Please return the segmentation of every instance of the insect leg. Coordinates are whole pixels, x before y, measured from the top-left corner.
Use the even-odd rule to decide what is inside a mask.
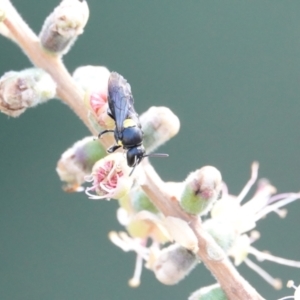
[[[108,153],[112,153],[117,150],[117,149],[121,147],[120,145],[114,145],[109,148],[107,150]]]
[[[107,133],[110,132],[114,132],[114,130],[105,130],[103,131],[98,134],[98,138],[101,138],[102,135]]]

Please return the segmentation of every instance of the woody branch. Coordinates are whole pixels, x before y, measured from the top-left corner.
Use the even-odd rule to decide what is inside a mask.
[[[175,196],[169,193],[164,183],[159,177],[151,165],[145,161],[143,164],[144,180],[142,187],[149,197],[165,216],[173,216],[185,220],[197,236],[199,249],[197,254],[211,272],[214,275],[229,299],[235,300],[242,299],[263,299],[257,292],[237,271],[233,266],[223,251],[205,231],[202,227],[201,222],[199,218],[188,214],[182,210],[177,201]],[[84,94],[77,86],[61,60],[60,56],[49,53],[42,48],[38,37],[24,21],[19,14],[8,0],[0,0],[0,8],[5,8],[5,16],[3,23],[8,30],[8,37],[12,39],[23,51],[35,66],[43,69],[50,74],[57,85],[57,97],[69,106],[88,128],[94,136],[99,133],[89,124],[87,110],[84,104]],[[101,142],[106,146],[110,145],[110,138],[104,138]],[[208,252],[212,252],[217,253],[218,259],[213,259]]]

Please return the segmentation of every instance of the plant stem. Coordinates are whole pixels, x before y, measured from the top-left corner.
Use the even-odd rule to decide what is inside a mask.
[[[145,179],[141,186],[153,202],[161,211],[166,216],[173,216],[187,221],[191,228],[197,236],[199,248],[198,254],[200,258],[216,278],[230,300],[261,300],[263,299],[249,283],[238,273],[225,254],[214,241],[210,235],[203,229],[200,219],[184,212],[181,208],[176,197],[168,192],[164,183],[150,164],[146,160],[143,164]],[[6,17],[3,22],[9,30],[13,41],[15,41],[28,57],[35,66],[43,69],[51,75],[53,79],[57,84],[57,96],[70,107],[90,130],[93,135],[98,134],[88,121],[88,111],[84,104],[84,93],[76,85],[59,56],[48,53],[40,45],[39,39],[36,35],[23,20],[16,10],[8,0],[0,0],[1,7],[5,7],[5,13]],[[213,260],[208,254],[208,249],[219,254],[219,260]],[[100,141],[107,147],[111,144],[111,140],[108,136]]]

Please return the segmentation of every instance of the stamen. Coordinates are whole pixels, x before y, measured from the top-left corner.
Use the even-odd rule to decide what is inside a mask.
[[[274,211],[281,207],[286,205],[300,198],[300,194],[298,193],[289,193],[287,198],[284,198],[271,205],[269,205],[259,211],[255,216],[255,221],[257,221],[269,213]]]
[[[254,230],[250,232],[250,237],[249,235],[250,242],[251,244],[258,240],[260,237],[260,233],[256,230]]]
[[[271,197],[268,202],[268,206],[270,204],[278,201],[288,197],[292,195],[293,194],[295,193],[280,193],[282,194],[277,194]]]
[[[86,195],[90,196],[89,197],[89,199],[94,200],[104,199],[109,195],[101,196],[95,195],[90,193],[90,191],[94,191],[95,189],[95,187],[91,186],[93,187],[87,187],[85,190]]]
[[[109,194],[111,191],[112,190],[105,186],[105,183],[102,182],[99,183],[100,188]]]
[[[271,254],[262,252],[251,246],[250,246],[248,250],[249,252],[250,253],[255,256],[260,260],[266,260],[274,262],[280,264],[292,267],[299,268],[300,268],[300,262],[279,257],[272,255]]]
[[[296,289],[298,288],[294,285],[294,281],[292,280],[290,280],[288,281],[286,286],[289,288],[293,288]]]
[[[242,201],[249,191],[257,179],[258,174],[259,164],[258,162],[253,162],[251,168],[251,175],[250,179],[242,190],[238,196],[237,195],[236,201],[238,201],[238,203],[242,202]]]
[[[125,252],[127,252],[131,250],[131,248],[129,244],[122,239],[120,237],[118,233],[114,231],[109,232],[109,235],[108,235],[111,242],[120,248]]]
[[[114,163],[111,169],[107,175],[106,178],[107,181],[111,180],[111,177],[115,171],[118,165],[118,162],[116,161],[114,161]]]
[[[88,175],[84,176],[84,180],[87,182],[92,182],[93,180],[93,174]]]
[[[114,231],[113,231],[109,233],[109,238],[113,243],[124,251],[124,252],[133,251],[140,255],[143,259],[147,261],[149,257],[149,249],[145,246],[147,241],[146,239],[142,240],[137,238],[131,238],[128,234],[124,232],[120,232],[118,233]]]
[[[288,212],[287,209],[277,209],[273,211],[281,218],[285,218]]]
[[[136,288],[137,287],[140,285],[140,280],[142,272],[143,264],[143,259],[141,255],[137,254],[136,259],[136,261],[134,273],[133,277],[130,279],[128,283],[130,287]]]
[[[249,268],[250,268],[258,274],[264,279],[271,285],[276,289],[281,289],[282,285],[282,283],[280,279],[276,278],[274,278],[268,273],[260,267],[253,262],[248,258],[247,257],[244,261]]]

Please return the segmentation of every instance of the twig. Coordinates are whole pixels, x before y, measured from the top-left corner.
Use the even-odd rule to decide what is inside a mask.
[[[203,229],[200,220],[196,217],[185,213],[180,207],[176,198],[168,193],[163,181],[159,177],[151,165],[146,162],[142,166],[144,166],[145,181],[141,186],[153,202],[161,211],[166,216],[171,216],[183,219],[188,222],[198,239],[199,250],[198,254],[200,258],[216,278],[230,300],[261,300],[263,299],[249,283],[243,278],[239,274],[233,266],[225,254],[214,241],[210,235]],[[77,87],[72,78],[66,69],[59,56],[47,53],[41,46],[38,38],[35,34],[23,20],[8,0],[0,0],[0,4],[5,6],[6,17],[3,22],[9,30],[13,40],[18,44],[34,65],[45,70],[50,74],[57,84],[57,96],[71,108],[95,136],[97,134],[96,130],[89,123],[87,111],[83,101],[84,95],[82,91]],[[110,145],[110,139],[105,137],[102,141],[105,146]],[[218,260],[212,259],[208,252],[218,254]]]

